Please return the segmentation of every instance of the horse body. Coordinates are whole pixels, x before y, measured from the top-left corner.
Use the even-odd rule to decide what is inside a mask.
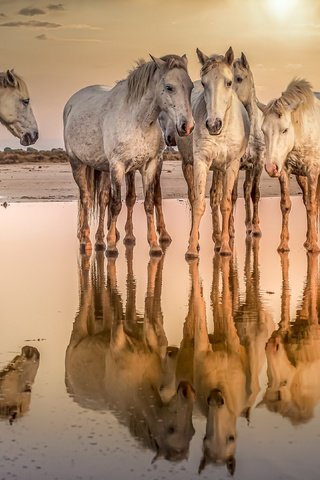
[[[191,112],[190,99],[192,84],[187,72],[187,61],[185,56],[168,55],[159,59],[153,58],[152,62],[142,63],[123,80],[110,90],[100,87],[90,87],[81,91],[70,99],[64,110],[64,135],[67,152],[70,156],[74,177],[80,189],[80,199],[83,212],[79,227],[80,243],[85,250],[91,248],[88,218],[92,196],[86,178],[87,167],[103,170],[104,174],[97,196],[100,210],[99,224],[96,236],[96,248],[104,248],[104,229],[103,225],[106,206],[109,202],[110,185],[111,187],[111,201],[109,207],[110,214],[107,239],[107,253],[112,256],[117,254],[116,244],[117,240],[116,222],[121,208],[121,184],[125,173],[132,176],[128,178],[130,183],[135,171],[139,170],[142,176],[145,196],[145,207],[148,224],[148,238],[151,254],[158,255],[162,253],[157,240],[154,223],[154,184],[163,147],[161,131],[157,120],[161,111],[165,111],[175,125],[179,135],[189,135],[193,129],[193,120]],[[133,242],[132,225],[127,224],[127,243]],[[162,217],[161,228],[164,238],[167,234]],[[98,103],[98,114],[90,127]],[[96,147],[98,159],[89,157],[96,155]],[[82,104],[78,108],[74,108],[78,103]]]
[[[211,191],[211,199],[213,222],[213,238],[216,244],[215,248],[223,255],[231,255],[230,238],[233,234],[232,215],[232,193],[237,179],[241,158],[245,152],[249,135],[249,120],[246,110],[231,87],[233,75],[231,68],[233,60],[233,52],[230,47],[225,56],[214,55],[208,57],[198,50],[198,56],[202,65],[201,74],[201,80],[204,86],[204,91],[198,97],[194,107],[195,129],[193,135],[194,182],[194,199],[192,207],[192,225],[186,258],[198,258],[199,225],[205,208],[205,188],[207,176],[209,169],[213,169],[213,181]],[[217,209],[220,203],[222,218],[222,229],[220,232],[218,213]],[[222,180],[222,195],[216,193]]]
[[[272,101],[266,106],[259,104],[264,116],[262,127],[265,139],[266,149],[266,170],[271,177],[278,177],[280,182],[281,194],[282,228],[278,250],[282,252],[289,250],[288,239],[289,241],[288,218],[291,207],[289,192],[289,177],[291,173],[295,174],[303,192],[303,198],[307,213],[307,232],[305,246],[309,252],[319,252],[316,224],[318,179],[320,172],[320,101],[313,92],[309,83],[304,80],[293,80],[279,98]]]
[[[174,375],[174,368],[171,373],[166,367],[175,365],[168,361],[167,341],[164,333],[160,301],[163,259],[151,258],[148,268],[148,284],[144,316],[137,314],[135,304],[135,282],[132,270],[132,249],[127,249],[128,266],[127,285],[127,304],[124,312],[121,297],[117,289],[115,262],[109,258],[107,270],[107,285],[104,281],[104,256],[102,252],[97,252],[96,261],[93,265],[91,284],[89,280],[89,265],[85,262],[80,272],[81,292],[80,309],[75,321],[69,345],[66,354],[66,383],[68,391],[78,403],[90,408],[102,410],[111,410],[120,422],[129,428],[132,435],[144,445],[170,460],[179,460],[186,457],[190,441],[193,435],[192,414],[194,395],[191,385],[186,382],[181,382],[169,398],[162,399],[162,390],[167,391],[165,382],[171,382]]]
[[[263,133],[261,129],[262,121],[262,116],[261,112],[258,108],[253,75],[248,62],[243,52],[240,58],[234,61],[233,66],[234,88],[240,100],[245,107],[249,117],[250,123],[250,130],[249,139],[245,155],[241,160],[240,169],[245,170],[245,181],[243,187],[246,213],[246,217],[245,221],[247,234],[251,234],[255,236],[261,236],[261,231],[259,221],[258,206],[260,198],[260,191],[259,187],[260,179],[264,163],[264,156],[265,150]],[[253,205],[253,214],[251,214],[251,200]]]
[[[33,144],[38,140],[38,129],[36,121],[31,108],[29,94],[27,86],[23,79],[11,70],[6,71],[8,72],[0,72],[0,121],[12,134],[20,139],[21,145],[26,146]]]

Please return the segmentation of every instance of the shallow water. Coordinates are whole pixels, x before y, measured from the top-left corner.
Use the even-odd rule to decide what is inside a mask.
[[[211,240],[211,221],[208,207],[201,228],[200,263],[185,261],[190,216],[186,201],[169,200],[164,203],[167,226],[173,241],[162,259],[149,260],[143,205],[137,204],[134,215],[136,246],[126,251],[120,240],[118,260],[107,260],[104,255],[80,257],[76,235],[77,203],[14,204],[0,210],[0,253],[1,275],[0,302],[1,333],[0,340],[0,373],[27,344],[40,352],[39,368],[35,357],[22,359],[17,371],[0,374],[0,478],[37,479],[114,479],[131,478],[168,479],[195,479],[203,454],[203,439],[207,430],[207,449],[217,462],[207,461],[200,478],[228,478],[225,459],[238,479],[317,479],[319,470],[320,420],[320,338],[318,327],[319,274],[317,257],[308,257],[304,251],[305,213],[301,198],[294,197],[290,224],[290,255],[281,256],[276,253],[280,229],[279,198],[261,200],[262,239],[245,242],[243,201],[237,200],[235,251],[233,259],[215,257]],[[176,395],[176,387],[181,380],[193,382],[196,399],[187,383],[183,383],[177,398],[181,402],[168,413],[163,403]],[[199,361],[201,341],[210,341],[214,353],[209,363]],[[123,232],[124,210],[119,221],[119,231]],[[158,386],[150,385],[155,378]]]

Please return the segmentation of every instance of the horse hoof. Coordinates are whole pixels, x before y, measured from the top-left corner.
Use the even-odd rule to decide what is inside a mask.
[[[91,242],[89,243],[81,243],[80,246],[80,254],[83,255],[91,255],[92,251],[92,246]]]
[[[163,252],[162,251],[160,247],[154,247],[150,249],[149,254],[152,257],[161,257]]]
[[[134,246],[136,244],[136,240],[134,236],[125,236],[123,242],[124,245],[129,246]]]
[[[279,253],[283,253],[291,251],[290,250],[290,249],[288,245],[280,245],[277,250]]]
[[[231,256],[232,253],[231,250],[220,250],[220,252],[219,252],[221,256],[226,256],[224,257],[228,256]]]
[[[118,256],[118,252],[117,248],[113,247],[115,248],[107,248],[106,252],[106,256],[108,257],[112,257],[114,258]]]
[[[192,260],[199,258],[199,256],[198,252],[188,251],[187,251],[185,255],[185,258],[187,261]]]
[[[171,236],[167,234],[165,235],[160,235],[159,240],[160,243],[163,244],[167,245],[171,243],[172,241],[171,237],[169,237]]]
[[[104,242],[102,243],[96,243],[95,246],[95,251],[104,251],[106,248],[106,246]]]

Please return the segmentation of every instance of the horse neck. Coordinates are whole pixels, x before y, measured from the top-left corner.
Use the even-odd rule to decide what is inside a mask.
[[[141,98],[135,99],[129,102],[129,107],[131,111],[136,119],[137,125],[141,128],[145,128],[154,126],[158,129],[157,120],[161,111],[160,109],[157,98],[154,94],[156,82],[154,78],[148,87],[146,91]]]

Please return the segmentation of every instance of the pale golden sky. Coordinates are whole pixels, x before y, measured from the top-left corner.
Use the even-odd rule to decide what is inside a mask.
[[[197,79],[199,75],[199,67],[195,52],[196,46],[208,54],[225,52],[231,44],[237,57],[244,50],[254,74],[258,97],[263,101],[267,101],[281,93],[294,76],[307,78],[313,85],[315,90],[320,90],[320,2],[316,0],[77,0],[0,0],[0,70],[13,68],[27,80],[34,111],[39,124],[40,138],[35,146],[39,148],[49,148],[63,145],[62,132],[62,111],[67,100],[76,91],[85,86],[98,83],[112,86],[115,81],[125,77],[137,58],[148,58],[149,53],[159,57],[168,53],[187,54],[189,61],[189,71],[192,78]],[[0,127],[0,149],[6,146],[19,147],[20,142]]]

